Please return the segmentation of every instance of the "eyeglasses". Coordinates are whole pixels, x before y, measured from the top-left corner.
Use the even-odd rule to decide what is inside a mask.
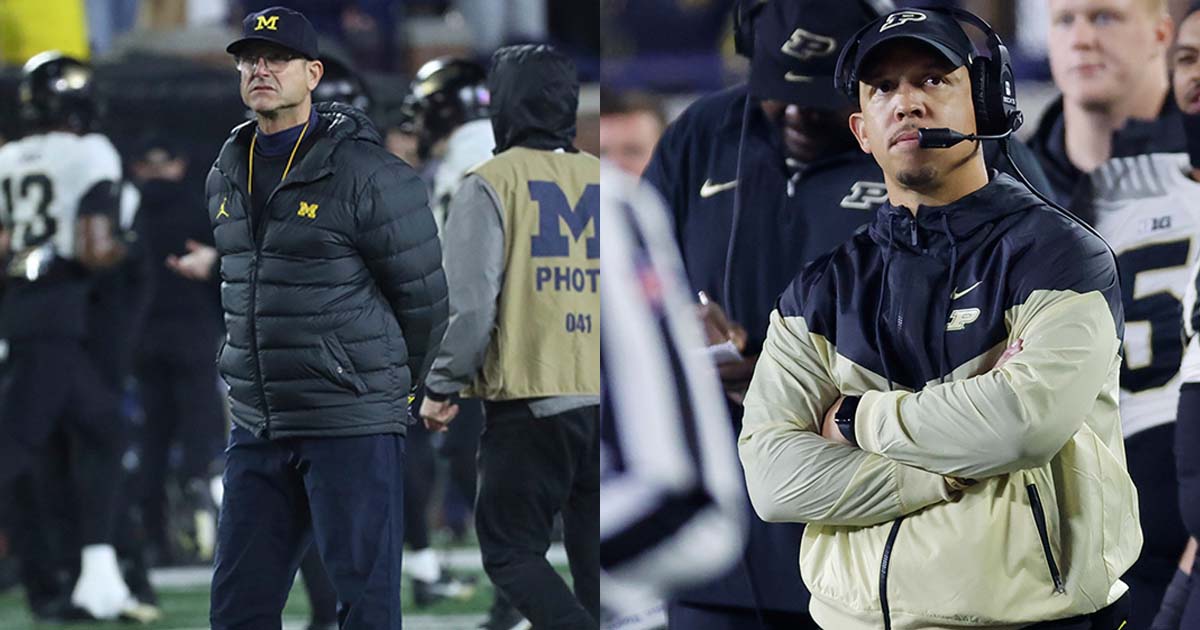
[[[274,51],[255,54],[251,53],[235,55],[236,66],[239,71],[245,73],[252,73],[257,67],[260,59],[264,62],[268,72],[277,73],[283,71],[291,61],[298,59],[299,55],[283,51]]]

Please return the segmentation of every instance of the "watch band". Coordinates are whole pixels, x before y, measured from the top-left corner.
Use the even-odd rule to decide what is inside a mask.
[[[857,446],[857,441],[855,431],[855,417],[860,398],[857,396],[846,396],[835,413],[834,419],[840,432],[851,444]]]

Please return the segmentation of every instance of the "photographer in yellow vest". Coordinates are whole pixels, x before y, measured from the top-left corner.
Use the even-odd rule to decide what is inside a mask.
[[[430,430],[443,431],[458,412],[450,397],[456,394],[484,399],[486,422],[480,443],[476,526],[485,569],[493,582],[538,630],[598,628],[599,613],[599,272],[599,160],[574,148],[579,87],[573,62],[547,45],[503,47],[494,54],[488,82],[492,100],[492,125],[496,142],[495,157],[473,168],[450,202],[444,234],[444,261],[450,293],[450,321],[444,341],[427,381],[421,415]],[[574,592],[545,559],[555,515],[562,512],[565,542]]]

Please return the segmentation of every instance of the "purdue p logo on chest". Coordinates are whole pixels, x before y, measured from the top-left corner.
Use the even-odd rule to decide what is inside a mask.
[[[958,309],[951,311],[948,322],[946,326],[946,331],[959,331],[965,329],[966,326],[974,322],[979,318],[981,311],[979,308],[968,308],[966,309]]]

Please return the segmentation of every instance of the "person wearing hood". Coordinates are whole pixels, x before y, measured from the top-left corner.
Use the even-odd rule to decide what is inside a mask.
[[[1128,589],[1118,578],[1137,558],[1142,542],[1134,487],[1126,469],[1117,400],[1123,318],[1116,266],[1103,240],[1008,176],[987,168],[974,140],[939,149],[922,148],[920,128],[945,128],[965,134],[994,133],[997,123],[1012,127],[1017,115],[1010,70],[993,33],[989,56],[980,58],[954,15],[937,9],[905,9],[875,20],[843,54],[840,86],[862,106],[848,121],[862,150],[872,154],[884,172],[888,195],[869,227],[804,268],[779,298],[747,397],[739,450],[754,507],[764,520],[807,523],[798,561],[812,596],[810,611],[821,627],[845,629],[1022,628],[1116,629],[1124,625]]]
[[[1181,381],[1175,427],[1175,459],[1178,481],[1178,498],[1182,520],[1192,540],[1163,599],[1162,609],[1152,625],[1153,630],[1171,630],[1200,627],[1200,580],[1195,580],[1195,540],[1200,537],[1200,467],[1196,455],[1200,447],[1200,334],[1200,261],[1191,270],[1192,278],[1185,293],[1183,319],[1185,347],[1180,373]],[[1186,183],[1180,180],[1176,186],[1192,192],[1187,196],[1179,195],[1180,201],[1192,208],[1200,208],[1200,1],[1194,1],[1181,21],[1175,45],[1172,51],[1174,96],[1182,113],[1188,157],[1187,163],[1181,165],[1186,173]]]
[[[420,66],[410,85],[402,113],[411,118],[412,129],[418,139],[417,152],[432,191],[431,206],[440,237],[445,238],[444,229],[451,198],[471,168],[491,157],[495,144],[488,108],[490,100],[486,68],[472,61],[451,57],[439,57]],[[410,548],[404,569],[413,577],[414,600],[421,607],[446,597],[469,598],[475,589],[442,569],[440,560],[430,544],[428,510],[432,497],[435,462],[431,433],[417,426],[409,437],[410,469],[419,473],[407,476],[406,534]],[[449,463],[449,480],[461,496],[473,501],[476,493],[476,459],[484,412],[480,400],[456,398],[453,402],[458,408],[455,422],[443,437],[436,450]],[[499,590],[493,590],[493,601],[486,618],[478,627],[482,630],[507,630],[522,627],[526,622]],[[419,407],[424,398],[419,394],[413,404]]]
[[[472,169],[451,200],[444,237],[446,270],[451,289],[449,328],[426,384],[420,415],[429,429],[443,432],[459,411],[451,396],[483,399],[486,423],[479,442],[476,528],[485,570],[493,583],[537,629],[583,630],[600,627],[599,572],[600,214],[600,160],[574,147],[579,86],[573,61],[547,45],[502,47],[494,54],[487,84],[492,98],[491,122],[496,142],[495,156]],[[573,592],[546,559],[555,515],[562,512],[564,540],[574,586]]]
[[[226,48],[236,59],[242,97],[256,118],[235,128],[221,150],[206,182],[206,205],[218,254],[227,336],[218,357],[219,372],[228,385],[233,424],[228,447],[209,618],[216,629],[277,627],[300,557],[312,540],[337,592],[339,625],[348,629],[400,629],[403,478],[408,397],[420,386],[445,331],[448,303],[439,244],[424,185],[411,168],[385,150],[375,129],[360,110],[338,103],[312,104],[311,93],[323,76],[313,28],[303,15],[279,6],[246,16],[242,37]]]
[[[860,27],[895,7],[889,0],[799,0],[784,2],[741,1],[737,3],[739,53],[750,57],[750,81],[698,99],[666,129],[643,176],[661,192],[673,214],[676,238],[693,292],[705,292],[712,304],[704,307],[714,331],[709,343],[722,341],[720,333],[728,329],[745,360],[718,365],[735,425],[742,413],[741,402],[762,346],[774,301],[803,265],[847,239],[872,218],[874,211],[887,197],[880,167],[858,148],[844,121],[856,106],[834,88],[832,79],[839,51]],[[803,527],[795,524],[768,524],[752,517],[749,548],[744,561],[720,579],[685,592],[669,603],[670,627],[688,630],[711,627],[792,628],[812,626],[806,614],[808,595],[794,565]],[[1012,143],[1013,157],[1038,188],[1049,189],[1036,160],[1022,144]],[[985,161],[994,168],[1013,173],[995,141],[984,142]]]
[[[1167,0],[1049,0],[1048,54],[1054,82],[1062,94],[1043,114],[1029,144],[1051,182],[1054,200],[1083,214],[1086,208],[1078,205],[1089,197],[1086,175],[1112,157],[1183,151],[1180,113],[1170,95],[1167,54],[1174,33]]]

